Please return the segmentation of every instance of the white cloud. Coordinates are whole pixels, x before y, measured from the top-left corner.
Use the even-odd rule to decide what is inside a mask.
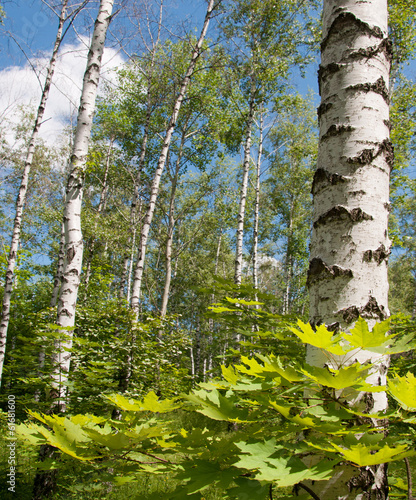
[[[83,75],[85,71],[88,48],[88,39],[82,39],[76,44],[64,44],[61,48],[56,67],[50,94],[47,102],[43,124],[40,130],[40,134],[47,142],[54,143],[62,132],[63,128],[71,122],[71,116],[74,124],[75,122],[81,91]],[[14,66],[3,69],[0,73],[0,119],[5,118],[13,122],[17,120],[16,111],[18,106],[32,104],[36,109],[39,104],[41,92],[50,55],[47,55],[43,58],[38,58],[30,61],[40,74],[41,85],[36,75],[28,63],[23,67]],[[124,60],[114,49],[106,48],[104,52],[101,76],[101,82],[107,79],[114,80],[113,70],[123,64]]]

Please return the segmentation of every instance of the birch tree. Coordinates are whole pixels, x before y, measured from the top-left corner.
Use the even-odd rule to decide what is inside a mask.
[[[46,78],[42,89],[42,93],[26,155],[25,163],[18,195],[16,200],[13,230],[9,253],[8,262],[5,279],[5,286],[2,307],[0,325],[0,387],[1,383],[4,361],[6,349],[7,335],[10,318],[10,309],[15,270],[20,240],[23,213],[26,197],[30,173],[35,152],[36,142],[42,122],[56,64],[59,48],[61,44],[66,16],[68,0],[63,0],[59,17],[58,28],[52,53],[47,70]]]
[[[137,260],[133,284],[131,306],[137,318],[139,314],[140,296],[148,237],[152,221],[159,190],[159,186],[161,178],[165,165],[172,137],[179,114],[181,106],[183,101],[198,59],[201,53],[203,42],[205,38],[212,15],[219,2],[214,0],[210,0],[208,4],[203,26],[198,40],[193,50],[189,64],[181,84],[169,123],[164,137],[162,149],[159,158],[156,170],[151,184],[149,201],[141,232],[139,244]]]
[[[231,98],[240,113],[240,120],[244,131],[243,146],[242,174],[240,188],[240,200],[237,218],[234,282],[240,286],[242,277],[244,229],[250,165],[252,137],[254,132],[255,116],[260,104],[267,106],[272,98],[280,92],[279,84],[287,80],[290,66],[294,64],[303,64],[305,59],[298,50],[305,40],[305,27],[298,21],[307,14],[306,5],[302,2],[294,1],[278,2],[270,0],[233,0],[228,3],[230,12],[223,26],[223,30],[228,39],[231,55],[230,65],[239,88],[237,92],[231,91]]]
[[[84,174],[88,149],[88,145],[91,132],[102,59],[107,30],[111,19],[113,4],[113,0],[101,0],[98,14],[94,28],[84,77],[76,130],[71,157],[70,172],[67,183],[63,221],[65,228],[65,259],[58,305],[57,324],[63,328],[65,339],[57,343],[53,363],[55,367],[55,372],[53,376],[53,384],[57,399],[57,408],[65,410],[65,384],[70,365],[71,356],[70,351],[72,344],[72,329],[75,323],[76,305],[82,267],[83,245],[81,226],[81,210]]]
[[[389,207],[389,177],[393,159],[393,152],[389,137],[389,75],[391,56],[391,48],[388,38],[387,0],[346,0],[341,3],[333,0],[324,0],[321,65],[319,72],[321,103],[318,112],[320,119],[320,139],[317,168],[312,189],[314,197],[314,219],[308,280],[310,296],[310,317],[312,324],[327,323],[335,332],[340,327],[349,329],[361,315],[371,325],[389,315],[388,298],[387,261],[390,250],[390,243],[387,232]],[[388,499],[385,465],[358,469],[341,464],[332,480],[324,486],[313,487],[320,499]],[[374,385],[384,385],[388,362],[385,356],[363,351],[353,358],[362,364],[370,360],[378,366],[367,381]],[[365,393],[357,393],[354,402],[361,401],[367,414],[387,409],[387,398],[385,392],[375,392],[372,399]],[[327,362],[312,347],[307,354],[307,363],[323,367]]]

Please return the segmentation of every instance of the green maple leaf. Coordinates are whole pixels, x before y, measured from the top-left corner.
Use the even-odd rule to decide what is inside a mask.
[[[231,383],[233,385],[237,384],[238,380],[239,382],[239,377],[234,368],[232,365],[226,367],[223,365],[221,366],[222,374],[223,376],[226,381]]]
[[[93,460],[100,456],[89,451],[82,447],[82,443],[90,442],[90,438],[85,433],[79,424],[73,423],[68,417],[61,417],[54,415],[42,415],[35,412],[30,412],[31,416],[35,417],[36,419],[49,426],[51,430],[45,427],[36,425],[31,423],[27,427],[43,436],[50,445],[59,449],[64,453],[80,460]]]
[[[306,324],[299,320],[297,324],[299,325],[300,331],[292,327],[288,328],[305,343],[327,351],[336,355],[344,355],[347,351],[338,342],[338,337],[334,337],[334,333],[327,329],[325,325],[321,325],[316,328],[315,332],[310,324]]]
[[[205,460],[197,460],[193,461],[184,462],[184,469],[176,475],[175,478],[186,482],[188,493],[193,494],[204,490],[214,484],[217,484],[224,489],[241,473],[237,469],[231,468],[223,470],[218,463]]]
[[[223,494],[227,495],[223,498],[229,499],[248,500],[265,500],[270,498],[270,484],[263,484],[256,480],[240,477],[234,480],[237,486],[229,489]]]
[[[200,390],[202,391],[194,391],[190,394],[183,396],[188,400],[196,404],[201,407],[197,411],[215,420],[230,421],[238,421],[242,422],[246,421],[249,410],[237,408],[238,398],[233,394],[227,393],[226,397],[221,395],[217,390],[207,392]]]
[[[281,445],[277,445],[275,437],[267,441],[260,441],[252,443],[248,443],[244,441],[236,442],[235,445],[241,450],[244,455],[239,455],[239,461],[233,465],[239,468],[253,469],[257,469],[261,463],[263,463],[278,450],[283,448]]]
[[[406,335],[398,337],[394,341],[391,346],[386,347],[383,353],[390,355],[400,353],[407,352],[416,348],[414,340],[415,336],[414,332]]]
[[[112,395],[107,397],[113,404],[126,411],[147,411],[161,413],[165,413],[180,408],[180,404],[176,403],[174,399],[170,399],[160,400],[155,393],[152,391],[146,395],[142,401],[133,400],[119,394]]]
[[[282,362],[279,357],[275,357],[272,353],[270,356],[265,356],[257,353],[257,357],[262,360],[264,364],[263,371],[268,374],[271,375],[275,373],[282,377],[290,382],[296,382],[303,381],[304,377],[297,371],[293,367],[289,366],[284,366]]]
[[[358,387],[366,382],[364,377],[368,370],[365,366],[360,365],[359,363],[356,363],[347,367],[341,367],[338,371],[329,367],[323,368],[307,365],[301,371],[309,378],[321,385],[339,390],[349,387]]]
[[[386,335],[390,327],[390,320],[386,320],[375,324],[371,332],[369,330],[367,322],[363,318],[359,317],[353,328],[349,332],[343,334],[344,339],[348,341],[353,347],[378,352],[382,352],[391,339],[395,337],[397,334]]]
[[[372,447],[368,447],[360,443],[357,445],[352,446],[348,449],[343,448],[333,443],[331,443],[334,449],[341,453],[346,459],[361,467],[375,465],[401,459],[406,456],[416,454],[416,452],[409,452],[407,445],[399,445],[393,449],[387,445],[380,449]]]
[[[408,372],[404,377],[397,375],[393,378],[388,380],[388,390],[390,394],[394,397],[405,410],[416,411],[416,378],[412,373]]]

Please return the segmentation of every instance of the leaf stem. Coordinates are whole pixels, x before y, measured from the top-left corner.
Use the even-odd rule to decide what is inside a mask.
[[[314,500],[320,500],[320,498],[316,493],[303,483],[299,482],[297,485],[306,491],[311,495]]]

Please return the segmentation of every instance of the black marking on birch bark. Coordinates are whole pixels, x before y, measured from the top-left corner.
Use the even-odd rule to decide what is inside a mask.
[[[313,227],[316,228],[330,221],[335,220],[341,220],[347,218],[353,223],[361,222],[367,220],[373,220],[372,216],[366,213],[360,208],[355,208],[350,210],[343,206],[339,205],[334,207],[322,215],[313,223]]]
[[[327,79],[328,77],[329,76],[334,74],[338,72],[343,66],[343,65],[333,62],[332,62],[325,66],[320,65],[318,72],[318,81],[319,95],[321,95],[321,88],[323,81]]]
[[[334,322],[334,323],[327,325],[327,330],[336,333],[338,333],[340,329],[340,323],[338,322]]]
[[[380,44],[372,46],[366,48],[362,48],[349,54],[347,58],[348,59],[356,60],[366,58],[364,59],[369,59],[375,56],[380,53],[384,53],[388,61],[391,63],[393,55],[393,49],[392,42],[388,38],[384,38]]]
[[[385,139],[377,148],[373,148],[363,149],[357,156],[353,157],[347,158],[347,162],[352,165],[360,166],[364,165],[368,165],[372,163],[379,155],[384,154],[386,162],[392,170],[394,161],[394,147],[389,139]]]
[[[72,314],[67,310],[69,309],[63,308],[65,309],[61,309],[59,315],[61,316],[72,317]]]
[[[354,273],[349,269],[345,269],[339,266],[335,265],[329,265],[325,264],[323,260],[319,258],[313,258],[310,262],[307,277],[307,286],[311,286],[315,282],[325,279],[330,279],[340,277],[352,278]]]
[[[341,175],[336,173],[332,173],[322,168],[318,168],[315,172],[312,185],[311,192],[314,195],[322,189],[328,185],[334,185],[348,181],[347,178]]]
[[[353,13],[341,11],[340,13],[334,20],[328,31],[327,35],[321,43],[321,51],[324,51],[328,43],[330,37],[334,34],[338,34],[345,30],[345,28],[353,27],[354,33],[365,33],[375,37],[383,39],[384,37],[382,30],[378,26],[372,27],[367,23],[357,18]]]
[[[350,125],[336,124],[332,124],[328,129],[325,134],[321,137],[321,141],[328,139],[330,137],[337,136],[342,134],[345,132],[352,132],[355,128]]]
[[[351,306],[347,308],[341,310],[336,313],[342,315],[344,321],[348,324],[355,322],[359,317],[370,319],[376,319],[383,320],[387,318],[387,314],[383,305],[378,305],[377,301],[374,297],[370,296],[370,298],[366,305],[360,308],[356,306]]]
[[[363,259],[364,262],[368,262],[375,261],[379,266],[382,262],[387,260],[390,254],[390,249],[388,249],[382,244],[375,250],[368,250],[364,252]]]
[[[379,154],[384,153],[385,155],[385,159],[391,170],[393,168],[394,164],[394,147],[390,139],[385,139],[382,143],[379,149]]]
[[[385,81],[383,77],[380,77],[377,81],[373,83],[367,82],[354,85],[348,87],[344,90],[367,92],[373,92],[381,95],[388,105],[390,102],[390,98],[388,89]]]
[[[385,375],[388,371],[388,367],[387,365],[382,363],[382,364],[379,365],[379,371],[381,376]],[[378,385],[382,385],[381,383]]]
[[[375,402],[372,393],[366,392],[364,397],[365,403],[365,413],[367,413],[367,414],[371,413],[374,408],[374,404]]]
[[[389,120],[383,120],[383,122],[389,130],[390,132],[392,128],[392,126],[391,121]]]
[[[329,109],[333,107],[333,104],[330,102],[326,102],[328,103],[321,103],[317,110],[318,119],[320,119],[322,115],[326,113]]]
[[[76,253],[74,245],[73,247],[68,248],[67,253],[67,260],[68,264],[70,264],[74,258]]]
[[[349,158],[347,160],[348,163],[357,163],[361,165],[363,165],[370,164],[376,155],[373,149],[364,149],[360,154],[355,157]]]

